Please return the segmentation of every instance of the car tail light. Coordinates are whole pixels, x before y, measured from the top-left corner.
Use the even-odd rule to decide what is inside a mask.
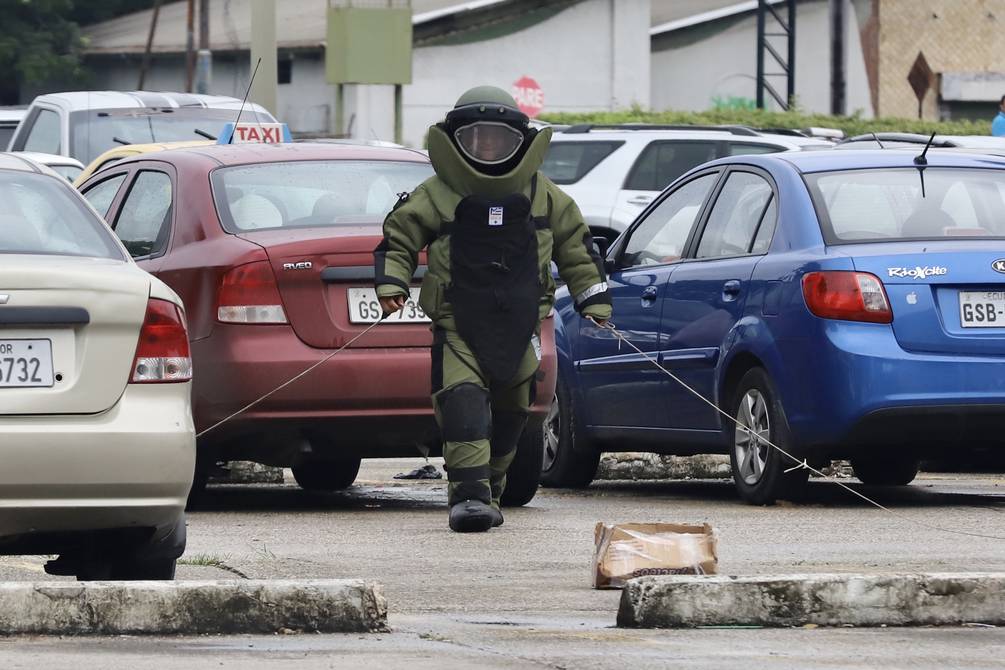
[[[891,323],[893,318],[886,292],[880,279],[873,274],[849,271],[823,271],[807,273],[803,278],[802,283],[804,297],[808,308],[815,315],[822,318],[879,323]]]
[[[218,299],[218,321],[226,323],[265,324],[288,324],[277,284],[273,271],[267,261],[256,261],[230,269],[222,279]]]
[[[133,366],[132,383],[152,383],[183,382],[192,379],[192,364],[186,325],[180,309],[175,303],[150,297],[147,304],[146,315],[141,329]]]

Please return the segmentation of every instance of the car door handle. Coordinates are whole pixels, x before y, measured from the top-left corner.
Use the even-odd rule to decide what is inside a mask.
[[[645,288],[642,292],[641,297],[643,303],[649,303],[655,300],[658,294],[658,290],[656,286],[650,286]]]
[[[729,300],[733,299],[741,293],[741,282],[738,280],[731,280],[726,282],[723,286],[722,292],[725,299]]]
[[[644,206],[649,204],[653,200],[652,196],[637,196],[627,200],[628,203],[639,206]]]

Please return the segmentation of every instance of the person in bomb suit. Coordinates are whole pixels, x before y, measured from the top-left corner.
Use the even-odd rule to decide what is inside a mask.
[[[506,474],[527,421],[540,360],[540,326],[553,306],[555,286],[549,265],[553,259],[575,299],[578,312],[602,324],[612,316],[610,298],[602,263],[576,203],[538,171],[549,146],[552,129],[535,130],[507,92],[485,85],[464,93],[443,121],[428,129],[429,154],[435,174],[409,194],[402,194],[383,224],[383,240],[374,251],[376,292],[386,315],[404,307],[420,250],[428,247],[428,270],[423,280],[419,304],[433,322],[432,401],[444,443],[443,451],[448,479],[449,527],[456,532],[481,532],[504,523],[499,503],[506,484]]]

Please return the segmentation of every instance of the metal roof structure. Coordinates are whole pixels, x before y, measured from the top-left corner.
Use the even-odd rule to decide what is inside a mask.
[[[326,41],[325,0],[284,0],[277,3],[277,38],[279,47],[290,49],[322,47]],[[718,0],[651,0],[651,34],[657,34],[746,11],[756,6],[756,1]],[[88,44],[85,49],[86,54],[138,54],[144,51],[153,11],[148,9],[82,28]],[[250,0],[216,0],[210,4],[210,47],[215,51],[246,51],[250,44]],[[186,2],[179,1],[162,4],[152,49],[153,53],[178,53],[186,51]],[[470,12],[475,13],[502,5],[511,0],[411,0],[414,26],[422,25]]]

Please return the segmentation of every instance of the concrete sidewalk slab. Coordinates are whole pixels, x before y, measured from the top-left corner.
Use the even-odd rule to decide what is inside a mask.
[[[331,633],[338,632],[378,632],[387,630],[387,606],[380,584],[362,580],[223,580],[219,581],[181,581],[0,583],[0,634],[84,635],[89,634],[204,634],[273,633],[283,628],[295,631]]]
[[[860,574],[815,574],[745,577],[713,576],[664,576],[642,577],[630,581],[623,590],[617,621],[620,627],[655,628],[685,628],[705,626],[799,626],[810,624],[825,626],[866,626],[957,625],[965,623],[1005,624],[1005,573],[926,573],[874,575]]]

